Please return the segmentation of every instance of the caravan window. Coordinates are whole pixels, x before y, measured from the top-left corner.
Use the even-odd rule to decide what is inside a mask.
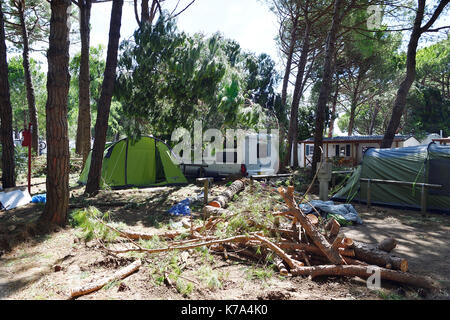
[[[267,158],[268,156],[268,147],[267,143],[262,143],[258,142],[257,145],[257,158]]]
[[[227,147],[226,140],[225,138],[224,142],[224,146],[223,159],[223,163],[237,163],[237,140],[235,137],[234,142],[234,152],[225,152]],[[227,159],[227,154],[228,156],[228,162]]]
[[[304,147],[306,147],[305,152],[306,152],[306,156],[310,156],[308,155],[313,154],[314,151],[313,150],[314,146],[312,145],[308,145],[308,144]]]

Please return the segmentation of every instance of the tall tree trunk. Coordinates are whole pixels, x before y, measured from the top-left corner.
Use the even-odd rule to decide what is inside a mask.
[[[335,92],[333,96],[332,110],[331,110],[328,136],[330,139],[333,135],[335,118],[336,118],[336,111],[337,101],[339,93],[339,82],[337,74],[336,76],[336,83]]]
[[[368,135],[372,135],[373,134],[376,120],[376,118],[380,109],[380,102],[377,100],[375,100],[375,106],[372,113],[371,120],[370,125],[369,123]]]
[[[291,32],[291,36],[287,56],[286,66],[284,75],[283,79],[281,95],[281,103],[283,107],[286,106],[287,95],[287,91],[292,65],[293,55],[296,43],[296,38],[298,22],[298,18],[297,15],[294,19]],[[280,143],[284,143],[285,135],[285,129],[284,125],[280,127]],[[288,167],[289,162],[283,162],[282,168]],[[289,145],[289,140],[286,147],[286,149]],[[290,155],[290,151],[289,152]]]
[[[321,160],[321,148],[323,144],[323,138],[326,108],[331,89],[333,70],[332,63],[335,51],[337,36],[341,21],[343,17],[341,13],[343,4],[343,0],[335,0],[334,5],[334,9],[331,27],[327,36],[323,75],[316,110],[315,132],[314,137],[314,150],[312,162],[312,174],[315,174],[317,166],[317,162]]]
[[[356,110],[358,103],[358,99],[360,83],[363,75],[365,71],[360,69],[358,73],[358,74],[355,87],[353,91],[351,102],[351,106],[349,122],[348,129],[348,136],[352,136],[356,114]]]
[[[32,136],[31,142],[32,150],[38,154],[39,152],[39,133],[37,113],[35,99],[35,95],[34,88],[32,80],[30,68],[29,53],[29,40],[28,33],[25,20],[25,1],[20,2],[18,13],[19,13],[20,24],[22,36],[23,52],[23,65],[24,71],[28,105],[30,121],[32,125]]]
[[[293,56],[294,51],[296,43],[296,38],[298,21],[298,17],[295,17],[295,21],[293,21],[292,29],[291,31],[291,35],[287,57],[286,66],[284,75],[283,80],[281,94],[281,101],[282,105],[286,105],[287,95],[287,89],[291,72]]]
[[[67,115],[68,111],[68,95],[70,78],[69,69],[69,27],[68,23],[70,12],[71,0],[51,0],[51,13],[48,58],[47,91],[48,95],[46,107],[47,149],[47,179],[46,183],[47,199],[44,211],[39,220],[46,224],[56,224],[61,226],[66,225],[69,201],[69,161],[70,155],[69,150],[68,127]]]
[[[5,40],[5,31],[2,4],[0,1],[0,122],[1,128],[0,132],[1,136],[2,158],[2,175],[1,179],[3,188],[15,187],[15,173],[14,148],[12,122],[12,110],[10,98],[10,91],[8,77],[7,50]]]
[[[284,167],[289,166],[292,152],[294,152],[294,160],[293,167],[298,167],[298,159],[297,148],[296,144],[298,131],[298,111],[300,100],[302,96],[303,86],[304,81],[303,81],[305,69],[307,62],[309,52],[310,42],[310,25],[309,21],[306,21],[301,53],[295,85],[290,115],[290,123],[288,133],[288,149],[283,163]]]
[[[141,22],[142,24],[148,22],[150,17],[149,4],[149,0],[141,0]]]
[[[91,127],[90,92],[90,66],[89,61],[90,39],[90,26],[91,4],[91,0],[82,0],[79,2],[80,14],[80,27],[81,49],[79,80],[79,107],[76,142],[76,152],[82,155],[83,161],[83,167],[89,153],[91,146]]]
[[[380,147],[383,148],[390,148],[400,124],[401,119],[406,103],[406,99],[410,88],[415,79],[416,73],[416,52],[421,34],[427,31],[436,20],[450,1],[448,0],[441,0],[435,10],[429,21],[422,27],[421,26],[425,10],[425,0],[418,0],[418,7],[408,47],[406,65],[407,68],[405,77],[398,89],[391,117]]]
[[[100,187],[101,172],[104,149],[106,142],[106,136],[111,103],[116,75],[117,58],[120,34],[123,0],[114,0],[113,2],[111,14],[109,38],[107,56],[103,82],[102,85],[101,95],[98,104],[98,109],[97,118],[95,126],[95,137],[90,167],[87,184],[85,192],[88,194],[97,194]]]

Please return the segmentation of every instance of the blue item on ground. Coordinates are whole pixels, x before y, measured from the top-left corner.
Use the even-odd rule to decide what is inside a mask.
[[[36,195],[32,197],[31,202],[34,203],[46,203],[46,194],[39,194],[41,195]]]
[[[326,217],[329,214],[334,214],[342,216],[345,220],[357,223],[358,224],[363,224],[363,222],[359,216],[357,212],[351,204],[341,204],[335,205],[333,201],[311,200],[309,203],[312,205],[306,204],[308,203],[299,205],[300,209],[306,214],[310,214],[311,213],[316,214],[316,213],[311,206],[312,206],[318,211]]]
[[[189,206],[191,201],[189,198],[186,198],[172,207],[168,210],[168,213],[172,215],[190,215],[191,211]]]

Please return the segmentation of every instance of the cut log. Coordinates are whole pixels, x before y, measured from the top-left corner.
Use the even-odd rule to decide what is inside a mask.
[[[71,298],[79,297],[80,296],[99,290],[107,284],[112,281],[119,280],[123,279],[138,270],[142,264],[141,260],[137,260],[126,267],[121,269],[115,273],[111,276],[93,283],[73,289],[71,292]]]
[[[320,256],[325,256],[323,252],[317,247],[314,245],[306,244],[302,243],[288,242],[282,242],[277,244],[280,248],[290,250],[301,250],[309,253],[312,254]],[[339,248],[338,250],[341,256],[355,257],[355,253],[353,249],[345,248]]]
[[[382,267],[389,267],[396,270],[400,270],[404,272],[408,271],[408,264],[407,260],[402,258],[391,255],[384,251],[380,250],[376,247],[363,243],[354,241],[354,250],[356,259],[361,260],[370,264],[376,265]]]
[[[322,265],[318,266],[313,266],[309,267],[305,266],[290,270],[291,275],[298,275],[315,277],[322,276],[356,276],[365,279],[369,278],[373,273],[367,268],[371,266],[353,265]],[[438,284],[428,277],[417,276],[412,274],[383,268],[379,268],[381,280],[387,280],[405,284],[416,287],[431,289],[438,289]]]
[[[307,217],[312,224],[317,227],[317,226],[319,222],[318,218],[313,214],[308,214]]]
[[[341,245],[342,245],[342,242],[344,238],[345,237],[337,236],[334,241],[332,245],[332,247],[334,250],[338,250]]]
[[[278,257],[277,256],[274,260],[274,262],[279,271],[281,275],[286,276],[288,275],[288,271],[285,266],[283,262],[283,260]]]
[[[338,250],[334,250],[330,244],[327,240],[309,220],[303,212],[299,208],[296,204],[294,198],[288,196],[291,192],[285,193],[283,188],[281,186],[278,190],[280,194],[284,199],[289,208],[294,214],[295,217],[302,226],[309,237],[313,242],[320,250],[328,258],[331,263],[336,264],[346,264],[346,263],[340,254]]]
[[[343,241],[342,239],[341,247],[346,248],[353,248],[354,243],[352,239],[347,237],[344,237]]]
[[[233,215],[231,214],[233,213],[228,210],[218,207],[207,205],[203,208],[203,215],[204,217],[217,216],[224,216],[222,215],[228,216]]]
[[[396,248],[398,242],[393,238],[386,238],[377,245],[377,247],[378,249],[389,253],[395,248]]]
[[[243,180],[236,180],[224,191],[212,201],[207,205],[219,208],[224,208],[226,207],[228,202],[232,199],[234,195],[241,191],[245,189],[245,184]]]
[[[339,233],[340,229],[340,225],[333,217],[327,224],[325,228],[327,230],[329,230],[329,234],[328,234],[327,238],[330,242],[330,243],[334,242]]]

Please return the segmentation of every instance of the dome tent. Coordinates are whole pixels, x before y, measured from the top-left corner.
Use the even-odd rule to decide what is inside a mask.
[[[168,146],[163,142],[155,138],[148,136],[143,136],[138,140],[133,142],[130,138],[125,138],[114,143],[107,145],[104,152],[102,167],[102,173],[101,186],[107,186],[113,188],[146,187],[169,185],[186,184],[187,181],[180,169],[173,161],[173,156]],[[88,156],[87,160],[79,179],[79,183],[86,184],[88,177],[91,160],[92,150]]]
[[[427,210],[437,212],[450,213],[450,147],[431,143],[427,145],[422,145],[409,147],[388,149],[379,149],[371,148],[366,151],[360,164],[349,179],[346,185],[333,196],[332,200],[349,202],[354,201],[367,203],[367,183],[361,183],[360,178],[402,181],[417,183],[424,183],[442,185],[439,189],[426,189],[427,197]],[[407,209],[421,209],[421,196],[420,187],[378,183],[372,183],[371,188],[371,203],[377,205],[383,205]]]

